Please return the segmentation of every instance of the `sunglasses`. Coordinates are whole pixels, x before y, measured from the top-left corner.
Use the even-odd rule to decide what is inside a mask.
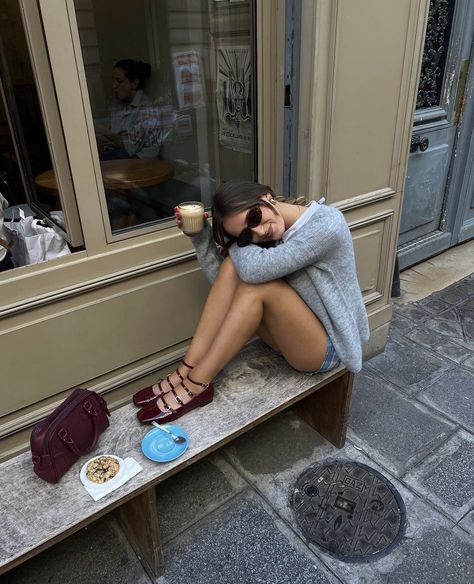
[[[248,246],[251,242],[252,238],[252,234],[251,229],[255,228],[261,223],[262,217],[262,213],[261,206],[258,204],[248,210],[246,221],[247,226],[240,234],[237,239],[237,246],[242,247]]]

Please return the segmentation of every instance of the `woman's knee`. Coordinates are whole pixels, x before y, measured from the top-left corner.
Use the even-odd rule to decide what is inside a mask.
[[[255,284],[245,282],[240,279],[238,286],[237,291],[242,294],[246,294],[258,296],[262,299],[269,295],[272,295],[278,292],[281,288],[281,287],[286,285],[283,280],[273,280],[268,282]]]
[[[220,268],[219,273],[224,275],[227,277],[235,279],[240,281],[240,278],[234,264],[228,255],[222,262]]]

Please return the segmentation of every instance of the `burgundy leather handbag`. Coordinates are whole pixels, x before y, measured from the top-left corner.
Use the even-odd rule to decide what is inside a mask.
[[[39,477],[51,483],[56,483],[77,460],[80,456],[90,453],[96,446],[99,436],[109,425],[108,415],[110,416],[105,400],[95,392],[82,388],[78,388],[47,417],[33,428],[30,441],[34,471]]]

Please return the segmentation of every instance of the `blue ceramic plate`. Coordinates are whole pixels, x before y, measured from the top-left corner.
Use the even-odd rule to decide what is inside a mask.
[[[176,444],[171,436],[165,432],[155,427],[145,435],[141,443],[142,450],[145,456],[154,461],[159,462],[168,462],[174,460],[182,455],[187,449],[189,445],[189,436],[183,428],[172,424],[168,424],[164,426],[175,434],[186,438],[186,442],[180,444]]]

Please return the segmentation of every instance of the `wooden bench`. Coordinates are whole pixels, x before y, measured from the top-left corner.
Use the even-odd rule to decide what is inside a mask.
[[[86,459],[80,459],[56,485],[47,484],[33,473],[30,453],[26,452],[0,465],[0,503],[1,507],[0,574],[5,572],[67,537],[102,516],[114,510],[130,543],[147,571],[154,576],[161,574],[163,569],[155,491],[156,485],[289,406],[295,405],[298,412],[307,422],[338,448],[344,446],[353,378],[353,374],[341,367],[328,373],[309,376],[291,369],[282,358],[258,341],[248,346],[222,373],[216,381],[216,394],[213,402],[204,408],[198,408],[177,421],[190,435],[190,446],[183,456],[174,461],[162,464],[149,461],[141,452],[140,445],[142,438],[150,429],[139,424],[136,418],[136,408],[131,404],[122,407],[112,413],[110,427],[101,437],[95,453],[114,453],[123,458],[133,456],[144,469],[137,476],[101,500],[94,502],[79,481],[79,470]]]

